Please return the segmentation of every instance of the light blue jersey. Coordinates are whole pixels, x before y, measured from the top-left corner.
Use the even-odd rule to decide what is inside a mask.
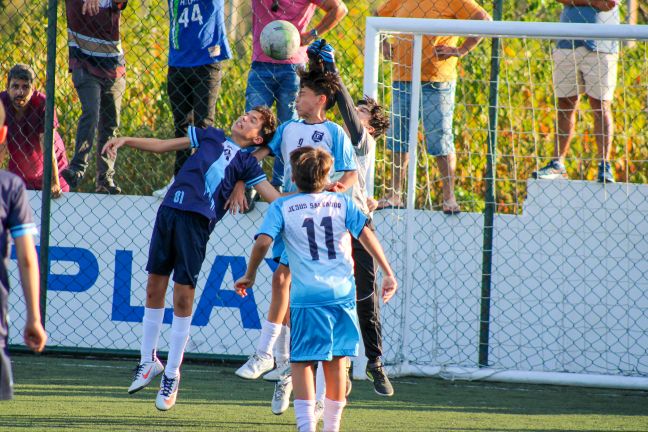
[[[301,119],[285,122],[279,126],[269,146],[273,153],[284,161],[284,192],[293,192],[298,190],[292,180],[292,172],[290,164],[290,154],[298,148],[306,146],[323,149],[329,153],[335,161],[330,175],[332,180],[336,179],[333,172],[356,171],[356,166],[353,148],[349,138],[341,127],[335,123],[328,120],[322,123],[312,124],[306,123]]]
[[[350,196],[331,192],[321,192],[312,194],[300,193],[275,200],[270,206],[258,235],[264,234],[274,239],[281,236],[284,241],[292,275],[292,285],[290,293],[290,304],[293,308],[342,304],[355,300],[355,286],[352,254],[351,235],[358,238],[368,219],[353,203]]]

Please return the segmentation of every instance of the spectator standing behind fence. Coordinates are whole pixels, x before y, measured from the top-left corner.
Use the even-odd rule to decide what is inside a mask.
[[[253,46],[252,63],[248,78],[246,93],[246,110],[260,105],[271,107],[276,102],[277,116],[280,123],[296,118],[295,101],[299,88],[299,81],[297,70],[304,67],[307,60],[306,47],[325,33],[335,27],[348,12],[346,5],[340,0],[252,0],[252,16]],[[276,60],[264,54],[260,44],[260,34],[264,27],[273,20],[283,20],[291,22],[301,34],[301,47],[296,55],[286,60]],[[283,183],[284,164],[279,158],[275,158],[272,175],[271,184],[279,189]],[[318,25],[308,27],[317,7],[320,7],[325,13]]]
[[[554,159],[546,166],[531,174],[536,179],[550,179],[568,178],[564,163],[574,134],[576,109],[578,105],[581,92],[587,94],[594,119],[594,132],[597,145],[599,162],[597,181],[602,182],[614,182],[610,159],[613,136],[613,119],[611,106],[615,91],[619,48],[617,41],[590,40],[559,40],[553,54],[554,67],[553,74],[553,82],[558,108],[557,131],[555,136]],[[561,23],[620,24],[618,0],[557,0],[564,5],[560,18]]]
[[[26,64],[16,64],[9,72],[7,80],[7,90],[0,93],[0,101],[6,112],[7,139],[5,144],[0,144],[0,159],[4,159],[4,154],[9,153],[8,170],[17,175],[25,182],[27,188],[33,190],[41,190],[43,184],[44,162],[43,152],[44,146],[45,106],[46,96],[34,89],[35,72]],[[60,196],[62,192],[69,192],[69,186],[59,175],[60,170],[65,169],[68,165],[63,141],[56,130],[58,123],[55,113],[54,120],[53,143],[53,162],[51,191],[52,197],[56,198]]]
[[[74,156],[68,169],[63,171],[62,175],[71,187],[75,188],[84,176],[92,148],[96,143],[96,193],[121,194],[121,189],[114,182],[114,169],[115,159],[101,153],[102,146],[114,135],[119,125],[122,98],[125,88],[125,61],[120,38],[120,27],[121,11],[127,6],[127,0],[66,0],[66,8],[69,55],[69,68],[72,74],[72,79],[82,107],[77,130]]]
[[[231,52],[225,32],[224,5],[223,0],[168,0],[170,21],[167,89],[173,117],[175,138],[186,137],[189,124],[202,128],[213,125],[215,106],[221,84],[222,74],[221,61],[231,59]],[[175,152],[174,177],[191,154],[191,148]],[[173,182],[173,178],[168,185],[153,192],[153,196],[163,198]]]
[[[460,208],[454,196],[454,182],[456,166],[456,159],[452,127],[454,108],[458,59],[466,55],[480,42],[481,38],[475,37],[465,38],[461,46],[457,47],[458,38],[445,36],[424,36],[423,41],[423,52],[421,74],[421,115],[428,153],[436,157],[443,184],[443,211],[447,214],[460,213]],[[396,207],[402,206],[403,185],[408,163],[408,146],[412,72],[412,41],[396,37],[392,46],[386,45],[384,51],[386,56],[394,61],[392,98],[393,102],[391,126],[387,139],[388,148],[393,152],[394,173],[392,191],[379,201],[379,208]],[[473,0],[388,0],[378,10],[378,15],[384,17],[454,19],[491,20],[489,14]]]
[[[39,284],[38,261],[34,244],[33,237],[37,232],[32,216],[23,182],[14,174],[0,170],[0,400],[12,399],[13,393],[13,384],[10,361],[7,350],[8,336],[8,302],[9,286],[7,266],[9,247],[9,233],[14,240],[21,282],[23,289],[26,307],[24,337],[24,341],[29,348],[36,352],[42,351],[45,345],[47,337],[41,323],[39,299]],[[0,104],[0,144],[3,144],[7,135],[7,128],[4,124],[5,114],[2,104]]]

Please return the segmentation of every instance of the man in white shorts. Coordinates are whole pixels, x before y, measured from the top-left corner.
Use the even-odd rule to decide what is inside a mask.
[[[598,182],[614,182],[610,160],[611,146],[613,138],[613,120],[611,106],[616,83],[618,56],[618,42],[598,40],[559,40],[553,54],[554,67],[553,74],[553,82],[558,108],[557,130],[555,140],[554,158],[548,165],[532,173],[532,177],[540,179],[550,179],[568,178],[564,163],[574,133],[576,109],[580,98],[580,94],[585,93],[588,97],[594,119],[594,133],[598,148]],[[619,24],[619,0],[557,0],[565,6],[559,21],[569,23]]]

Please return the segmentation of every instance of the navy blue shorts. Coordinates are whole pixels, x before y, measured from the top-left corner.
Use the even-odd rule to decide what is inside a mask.
[[[165,206],[161,206],[158,211],[150,245],[148,262],[146,268],[149,273],[167,276],[173,272],[173,281],[179,284],[190,285],[195,288],[200,270],[206,254],[206,248],[213,226],[207,218],[199,214],[175,209]]]

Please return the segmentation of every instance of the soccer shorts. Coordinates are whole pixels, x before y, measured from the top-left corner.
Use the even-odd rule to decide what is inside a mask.
[[[213,227],[208,218],[196,213],[179,210],[165,206],[160,206],[153,230],[146,269],[149,273],[168,276],[173,272],[173,281],[179,284],[190,285],[195,288],[200,270],[206,254],[206,247]]]
[[[359,337],[358,322],[355,304],[355,300],[342,304],[299,308],[291,307],[290,311],[291,333],[290,358],[291,362],[320,361],[329,361],[338,356],[358,356]]]
[[[0,344],[4,342],[4,346],[0,346],[0,400],[7,400],[12,399],[13,395],[13,383],[12,374],[11,363],[6,345],[7,340],[0,340]]]

